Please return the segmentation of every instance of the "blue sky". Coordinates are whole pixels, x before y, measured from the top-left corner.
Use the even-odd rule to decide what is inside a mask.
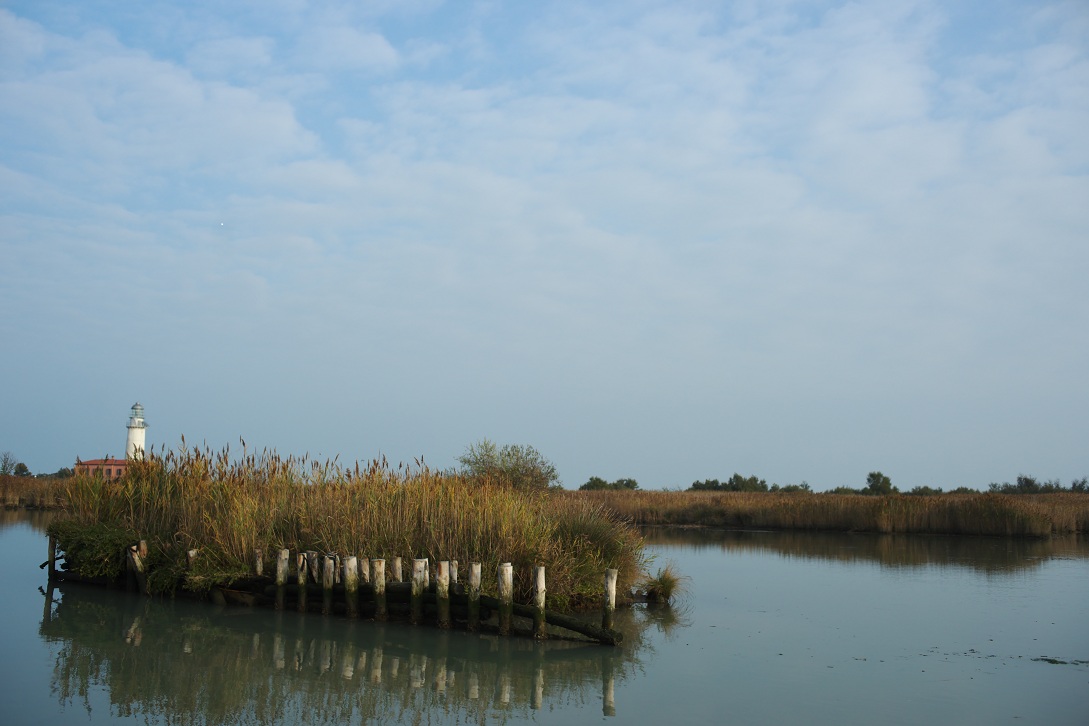
[[[0,441],[36,473],[123,450],[128,408],[138,399],[146,408],[149,445],[265,446],[283,453],[451,466],[471,441],[531,444],[554,462],[568,488],[595,476],[636,478],[644,488],[687,487],[693,480],[755,474],[771,482],[863,486],[867,472],[880,469],[899,486],[981,487],[1025,474],[1068,481],[1089,471],[1089,6],[1082,2],[556,2],[61,2],[38,0],[0,4]]]

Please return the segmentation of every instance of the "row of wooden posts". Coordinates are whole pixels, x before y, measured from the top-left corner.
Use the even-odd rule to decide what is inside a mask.
[[[620,644],[622,635],[613,630],[618,569],[605,570],[601,628],[585,621],[546,609],[546,575],[544,566],[535,566],[533,596],[529,606],[513,602],[513,564],[500,563],[497,573],[497,599],[481,594],[481,563],[474,562],[469,565],[467,588],[459,586],[458,560],[439,560],[432,586],[428,558],[412,559],[412,573],[409,585],[410,620],[414,625],[423,622],[425,601],[435,603],[438,628],[450,628],[452,624],[451,605],[454,600],[466,607],[466,629],[475,630],[481,625],[481,604],[497,611],[499,634],[509,635],[514,614],[532,619],[532,635],[539,640],[547,637],[547,625],[558,626],[609,644]],[[308,610],[308,582],[313,581],[322,587],[322,614],[332,614],[334,587],[339,585],[343,592],[345,612],[352,618],[360,616],[361,595],[373,599],[375,620],[387,620],[390,591],[404,590],[402,557],[391,558],[388,578],[385,558],[366,559],[353,555],[321,554],[316,551],[296,552],[294,573],[290,572],[291,550],[281,549],[277,554],[274,585],[275,607],[283,610],[293,573],[298,611]],[[126,549],[127,567],[131,581],[140,592],[147,593],[145,561],[148,551],[146,541],[141,541]],[[256,576],[263,577],[264,553],[259,548],[255,551],[254,568]],[[49,537],[49,572],[53,576],[56,553],[55,540]],[[186,553],[190,565],[200,552],[194,549]]]

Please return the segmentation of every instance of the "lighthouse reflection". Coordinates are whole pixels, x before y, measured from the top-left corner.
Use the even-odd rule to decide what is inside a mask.
[[[208,604],[155,600],[75,585],[60,585],[46,602],[41,628],[42,637],[59,645],[52,687],[65,708],[92,709],[89,693],[106,689],[112,716],[141,715],[152,722],[228,724],[238,723],[479,722],[521,720],[542,709],[573,706],[610,717],[623,709],[615,700],[616,687],[638,670],[654,650],[640,637],[647,627],[668,628],[678,623],[674,616],[644,609],[626,613],[621,623],[629,643],[622,648],[559,640],[537,643],[528,639],[306,615],[214,607]]]

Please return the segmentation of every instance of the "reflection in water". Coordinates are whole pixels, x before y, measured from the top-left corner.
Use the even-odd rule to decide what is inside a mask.
[[[57,514],[55,510],[13,508],[14,509],[0,508],[0,527],[21,524],[29,524],[32,529],[44,533],[47,526]]]
[[[789,558],[830,560],[847,562],[872,561],[886,567],[911,567],[922,566],[963,567],[989,574],[1006,573],[1035,568],[1050,559],[1089,558],[1089,539],[1073,535],[1047,538],[985,537],[941,535],[806,532],[802,531],[754,531],[695,528],[647,527],[642,529],[647,545],[686,546],[695,549],[717,548],[727,552],[774,552]]]
[[[562,706],[593,708],[597,700],[604,716],[616,715],[614,692],[617,683],[642,670],[641,660],[653,651],[641,634],[650,627],[667,631],[683,621],[668,610],[636,609],[617,617],[628,644],[622,648],[559,640],[536,644],[531,640],[299,614],[213,607],[207,604],[146,599],[87,586],[60,584],[47,597],[40,631],[43,638],[60,645],[53,674],[53,689],[64,706],[92,707],[87,694],[95,687],[106,687],[114,716],[140,715],[171,723],[240,723],[400,721],[506,721],[513,713],[522,718],[534,710]]]

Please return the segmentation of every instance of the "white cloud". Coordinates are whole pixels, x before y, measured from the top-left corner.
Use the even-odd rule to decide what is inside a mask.
[[[304,30],[294,50],[294,62],[300,67],[336,71],[350,70],[387,71],[396,67],[399,62],[399,55],[389,42],[379,33],[362,31],[346,26],[327,26]]]
[[[1084,350],[1074,322],[1088,313],[1085,293],[1072,284],[1085,267],[1086,54],[1071,5],[1061,28],[1042,15],[1030,34],[961,43],[956,20],[939,4],[753,4],[720,14],[704,5],[647,3],[583,6],[374,8],[294,6],[258,20],[213,12],[205,37],[190,30],[166,50],[110,17],[68,33],[0,11],[5,58],[0,93],[0,219],[7,235],[0,259],[26,276],[0,293],[5,309],[25,308],[44,285],[64,288],[18,329],[66,338],[71,321],[111,323],[134,293],[143,303],[129,311],[156,342],[144,355],[171,369],[184,359],[220,393],[267,410],[253,382],[289,381],[284,397],[309,415],[335,397],[346,411],[366,400],[400,444],[417,434],[404,409],[457,408],[460,414],[431,422],[434,443],[455,451],[484,427],[543,433],[563,448],[554,457],[588,467],[563,422],[576,418],[671,442],[693,461],[691,479],[722,474],[692,442],[731,441],[770,461],[778,446],[811,452],[791,465],[805,479],[825,448],[855,455],[845,436],[884,446],[872,432],[849,428],[849,418],[929,405],[960,411],[1035,372],[1038,400],[1054,400],[1060,387],[1086,399],[1070,371]],[[795,438],[840,404],[844,428],[801,442],[768,442],[751,432],[776,430],[775,416],[794,416]],[[186,342],[217,349],[221,367],[196,360]],[[1063,359],[1044,363],[1035,351],[1050,345]]]

